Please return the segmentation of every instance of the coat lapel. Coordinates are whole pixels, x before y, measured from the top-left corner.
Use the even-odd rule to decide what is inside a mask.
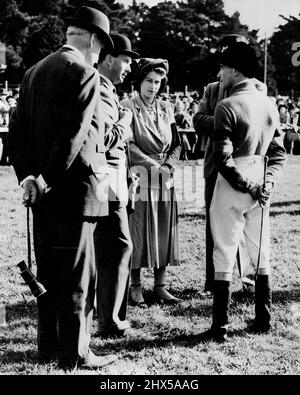
[[[140,98],[138,94],[134,100],[135,108],[138,116],[140,120],[144,125],[147,130],[161,141],[163,142],[162,136],[160,134],[156,126],[145,107]],[[158,119],[160,118],[158,113]]]

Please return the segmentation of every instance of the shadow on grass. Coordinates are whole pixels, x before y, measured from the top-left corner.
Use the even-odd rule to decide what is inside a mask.
[[[270,217],[276,217],[282,215],[287,214],[291,216],[299,216],[300,214],[300,210],[291,210],[289,211],[277,211],[279,212],[275,211],[276,212],[272,211],[270,213]]]
[[[202,331],[198,333],[179,333],[174,331],[170,331],[166,337],[160,333],[156,334],[156,337],[150,338],[140,338],[119,339],[115,340],[114,344],[109,344],[109,352],[138,352],[148,348],[148,349],[155,348],[162,348],[170,346],[192,348],[198,345],[203,344],[203,345],[207,344],[208,345],[215,342],[215,341],[207,336],[207,331],[210,327],[210,323],[208,321],[207,327]],[[231,330],[228,334],[229,337],[245,337],[246,331],[243,329],[237,329],[235,330]],[[226,345],[229,343],[223,343]]]
[[[299,199],[298,201],[291,201],[279,202],[271,203],[271,208],[274,207],[283,207],[295,204],[300,204],[300,203]]]
[[[211,309],[213,301],[213,297],[207,298],[202,298],[197,295],[198,291],[197,289],[190,288],[180,291],[175,291],[171,290],[171,293],[182,301],[181,303],[172,305],[161,305],[170,309],[170,313],[174,312],[175,315],[180,315],[177,313],[182,310],[181,306],[184,304],[185,306],[184,309],[192,314],[198,315],[202,315],[206,308]],[[272,300],[274,304],[284,304],[288,302],[295,301],[300,299],[300,286],[299,289],[281,290],[274,290],[272,294]],[[237,304],[250,304],[254,303],[254,295],[250,295],[244,294],[241,290],[237,290],[232,292],[232,303]],[[154,291],[146,290],[143,293],[146,304],[149,307],[158,304],[153,292]],[[186,305],[188,302],[192,302],[190,305]],[[193,307],[195,303],[197,303],[197,307]],[[186,315],[185,311],[183,315]]]
[[[32,302],[21,302],[14,304],[10,305],[6,305],[6,319],[7,323],[11,326],[15,324],[19,325],[21,320],[21,322],[29,320],[37,320],[37,307],[35,301],[30,301]]]
[[[299,289],[283,290],[279,290],[273,291],[272,296],[272,303],[275,304],[282,304],[284,305],[288,303],[293,301],[297,301],[300,302],[300,287],[299,285]]]
[[[206,218],[205,212],[201,212],[197,213],[183,213],[179,214],[179,218],[181,218],[188,219],[188,218],[192,219],[196,219],[205,220]]]
[[[9,364],[7,365],[27,363],[34,364],[35,364],[39,363],[37,351],[33,350],[29,348],[25,351],[11,351],[8,347],[1,357],[1,363],[2,365]]]

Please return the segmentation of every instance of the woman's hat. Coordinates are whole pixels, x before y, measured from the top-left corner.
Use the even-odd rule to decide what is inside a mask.
[[[112,40],[114,45],[114,49],[112,53],[113,56],[124,55],[126,55],[134,59],[138,58],[141,56],[136,52],[132,51],[131,41],[130,41],[128,37],[123,34],[113,33],[110,36]]]
[[[137,76],[141,77],[146,75],[149,71],[154,69],[155,68],[163,68],[165,71],[167,75],[169,71],[169,64],[167,60],[159,58],[156,59],[152,58],[141,58],[138,63],[137,68]]]
[[[251,46],[243,42],[237,42],[230,46],[220,54],[220,63],[226,66],[234,68],[240,72],[244,75],[249,78],[253,78],[257,71],[258,63],[255,51]]]
[[[165,72],[166,74],[163,78],[161,82],[161,86],[158,93],[159,94],[163,91],[166,85],[168,80],[167,75],[169,71],[169,64],[167,60],[159,58],[141,58],[141,59],[136,62],[135,63],[135,67],[133,64],[133,73],[135,81],[134,84],[136,89],[139,90],[139,87],[144,78],[148,73],[154,69],[158,68],[162,68]]]
[[[69,26],[75,26],[80,27],[89,31],[96,34],[103,42],[106,48],[113,51],[113,42],[109,35],[110,29],[110,25],[108,17],[102,12],[94,8],[90,7],[82,6],[78,10],[73,17],[65,18],[65,23]]]

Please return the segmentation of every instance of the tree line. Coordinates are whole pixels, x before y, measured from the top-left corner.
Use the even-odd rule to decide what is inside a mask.
[[[225,13],[223,0],[192,0],[172,2],[163,1],[151,7],[144,3],[133,0],[131,6],[125,8],[121,1],[111,0],[1,0],[0,17],[0,41],[6,44],[6,56],[7,70],[0,76],[12,83],[19,83],[26,70],[38,61],[60,47],[65,41],[65,29],[64,18],[73,15],[77,8],[83,5],[94,7],[107,14],[111,22],[111,30],[129,35],[135,49],[144,57],[162,57],[168,59],[170,63],[169,83],[171,90],[183,90],[186,85],[191,89],[201,91],[207,83],[216,79],[218,68],[215,51],[223,34],[238,33],[248,35],[256,50],[260,63],[257,77],[263,81],[264,41],[258,39],[258,30],[249,30],[248,26],[241,24],[238,11],[230,16]],[[292,64],[292,43],[300,40],[300,19],[290,17],[284,18],[286,23],[277,30],[270,39],[268,55],[268,85],[270,93],[274,94],[276,90],[288,90],[298,86],[300,81],[299,69]]]

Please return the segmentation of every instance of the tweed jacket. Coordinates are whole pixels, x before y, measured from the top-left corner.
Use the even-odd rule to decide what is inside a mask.
[[[132,129],[133,133],[133,138],[130,142],[130,152],[131,166],[142,166],[150,174],[153,169],[159,170],[161,165],[166,163],[173,171],[179,160],[181,149],[180,141],[175,122],[173,110],[170,103],[159,99],[155,99],[157,112],[157,124],[153,121],[139,95],[137,94],[134,98],[123,101],[121,104],[125,107],[129,108],[133,113]],[[157,155],[163,155],[163,160],[157,160]]]
[[[130,124],[119,118],[119,112],[120,106],[118,97],[114,86],[110,80],[104,76],[100,74],[100,93],[105,122],[105,137],[104,141],[106,150],[106,156],[109,167],[110,178],[109,195],[109,201],[117,201],[126,206],[128,199],[127,170],[126,145],[128,140],[132,137],[132,132]]]
[[[214,128],[214,119],[213,117],[215,108],[218,102],[229,95],[227,93],[223,88],[220,82],[214,82],[207,85],[202,98],[199,104],[199,111],[194,115],[193,119],[193,123],[196,133],[204,134],[208,137],[205,149],[204,162],[204,177],[207,178],[216,170],[215,165],[213,159],[213,151],[212,136]]]
[[[234,188],[243,192],[247,192],[251,186],[251,181],[242,176],[234,162],[234,158],[255,155],[266,156],[269,158],[266,175],[266,181],[274,185],[279,175],[286,158],[282,135],[278,132],[280,128],[278,111],[276,107],[268,97],[263,93],[257,90],[254,81],[246,79],[232,87],[229,97],[219,102],[215,110],[214,117],[213,150],[213,156],[218,170],[223,176]]]
[[[55,207],[59,207],[63,210],[72,209],[76,213],[88,216],[98,216],[107,215],[108,211],[107,194],[105,200],[105,194],[102,189],[107,178],[107,165],[105,156],[104,137],[104,117],[101,111],[99,73],[95,69],[84,62],[76,50],[71,47],[65,46],[56,52],[46,57],[26,72],[20,88],[20,98],[16,109],[13,114],[9,127],[9,156],[20,182],[30,175],[37,177],[41,175],[51,190],[43,196],[42,200]]]
[[[128,140],[132,137],[132,133],[130,125],[119,119],[119,112],[120,106],[119,99],[114,86],[110,80],[104,76],[100,74],[100,93],[105,122],[105,137],[104,141],[106,149],[106,156],[109,166],[118,167],[121,158],[126,158],[125,145]]]

